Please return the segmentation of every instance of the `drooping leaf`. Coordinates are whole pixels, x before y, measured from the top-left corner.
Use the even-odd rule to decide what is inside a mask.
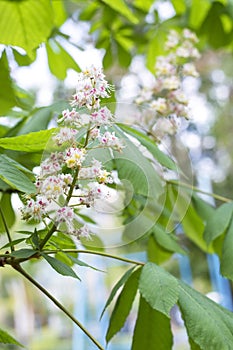
[[[32,0],[22,1],[13,1],[1,0],[0,5],[1,20],[0,23],[0,42],[5,45],[18,46],[26,50],[29,55],[33,49],[38,47],[42,42],[46,41],[52,30],[53,26],[53,16],[51,4],[49,0],[44,0],[36,1]]]
[[[5,155],[1,154],[0,157],[0,179],[3,179],[2,180],[13,188],[26,193],[35,193],[36,189],[35,186],[24,173],[17,168],[14,163],[11,162]]]
[[[177,15],[180,15],[184,13],[186,9],[186,7],[185,0],[172,0],[172,5],[173,5]]]
[[[109,297],[106,302],[102,312],[100,318],[101,319],[107,307],[109,306],[117,292],[122,285],[125,284],[128,279],[132,273],[135,267],[132,267],[132,268],[126,271],[126,272],[115,285],[112,290]]]
[[[0,115],[3,115],[8,112],[8,110],[12,107],[16,105],[15,93],[14,92],[13,85],[12,81],[10,77],[10,72],[8,63],[5,51],[4,51],[0,60]],[[0,3],[0,7],[1,9],[1,5]],[[0,26],[1,28],[1,23]]]
[[[171,170],[178,171],[178,165],[174,162],[172,158],[171,158],[159,149],[155,142],[153,142],[150,138],[139,131],[134,129],[126,124],[118,123],[118,126],[127,133],[132,136],[139,140],[141,144],[147,148],[155,158],[161,165],[166,167]]]
[[[152,308],[149,303],[147,303],[143,297],[140,297],[140,301],[138,314],[136,323],[134,331],[133,340],[131,350],[140,350],[144,349],[153,350],[167,350],[172,348],[173,338],[171,330],[170,322],[169,318],[162,313]]]
[[[148,241],[147,249],[147,253],[148,261],[152,262],[158,265],[159,265],[166,261],[170,259],[173,254],[172,252],[167,250],[158,244],[153,235],[150,235]]]
[[[145,13],[149,12],[149,11],[151,7],[154,2],[153,0],[134,0],[133,5],[137,8],[141,10],[147,12]]]
[[[67,74],[67,70],[69,69],[73,69],[79,73],[80,69],[78,65],[69,53],[61,46],[59,42],[54,40],[55,39],[50,39],[46,45],[46,48],[48,57],[48,61],[51,72],[54,75],[60,80],[64,80]]]
[[[25,347],[20,343],[8,333],[5,331],[1,329],[0,330],[0,343],[3,344],[11,344],[16,345],[21,347]]]
[[[174,235],[175,234],[170,234],[164,230],[159,225],[155,225],[155,226],[153,229],[153,235],[158,244],[162,246],[164,248],[169,251],[178,253],[183,254],[187,254],[185,250],[181,248],[176,239]]]
[[[4,246],[0,247],[0,249],[4,249],[4,248],[16,246],[18,244],[24,241],[25,241],[26,238],[19,238],[21,239],[16,239],[11,241],[11,242],[8,243],[3,245]]]
[[[201,218],[205,221],[208,221],[213,215],[214,217],[215,209],[212,205],[211,205],[199,197],[198,195],[194,194],[192,196],[192,202],[196,211]]]
[[[137,24],[139,20],[138,19],[130,10],[128,6],[125,2],[124,0],[117,0],[113,1],[109,0],[100,0],[118,13],[122,15],[126,18],[131,22],[135,24]]]
[[[207,243],[208,244],[209,244],[215,239],[224,233],[227,228],[228,227],[233,214],[233,203],[225,203],[219,207],[215,210],[214,214],[207,222],[207,224],[204,233],[204,237]]]
[[[233,280],[233,268],[232,264],[233,248],[233,221],[232,219],[229,227],[226,233],[225,238],[223,244],[222,251],[221,262],[220,266],[222,275],[232,280]]]
[[[60,274],[64,276],[70,276],[75,278],[80,279],[72,268],[64,263],[48,255],[43,253],[42,256],[45,258],[52,268]]]
[[[14,257],[17,258],[28,258],[34,255],[36,252],[35,250],[24,248],[17,250],[10,253],[9,255]]]
[[[28,134],[24,135],[16,136],[17,137],[1,138],[0,141],[0,147],[7,149],[18,151],[31,152],[36,152],[40,151],[45,150],[46,146],[52,135],[56,129],[54,128],[52,129],[39,131],[37,132],[32,132]]]
[[[202,350],[209,349],[215,349],[230,350],[233,342],[233,317],[231,312],[225,309],[184,283],[180,281],[179,284],[180,293],[179,298],[179,304],[189,338],[191,338]]]
[[[0,232],[5,232],[5,226],[2,217],[3,214],[4,219],[6,223],[7,228],[10,229],[13,225],[15,222],[16,217],[15,214],[14,210],[12,206],[11,198],[11,194],[7,193],[3,193],[0,202],[0,208],[1,210],[2,216],[1,214],[0,217]]]
[[[139,282],[139,288],[140,292],[145,299],[150,305],[154,309],[160,312],[169,317],[171,308],[175,305],[178,299],[179,293],[179,286],[177,280],[171,275],[163,269],[155,264],[150,262],[143,266]]]
[[[130,275],[125,284],[117,300],[114,308],[110,318],[109,325],[106,336],[106,341],[109,342],[114,335],[121,330],[121,329],[124,325],[132,306],[132,304],[136,295],[137,290],[138,286],[138,282],[139,276],[141,272],[141,269],[139,268]]]

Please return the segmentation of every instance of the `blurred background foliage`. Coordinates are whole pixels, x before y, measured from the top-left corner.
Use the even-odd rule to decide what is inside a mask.
[[[127,90],[127,84],[133,83],[133,90],[137,91],[147,73],[145,67],[153,74],[156,57],[164,54],[164,43],[169,29],[181,31],[185,27],[195,32],[200,40],[199,49],[203,54],[197,65],[200,75],[197,88],[201,97],[201,103],[208,109],[209,117],[205,117],[202,123],[193,122],[186,132],[186,138],[193,137],[194,143],[185,142],[195,160],[200,152],[207,162],[199,164],[199,171],[208,171],[213,182],[214,191],[232,198],[233,182],[232,108],[233,88],[232,54],[233,48],[233,4],[231,0],[166,0],[101,0],[97,1],[73,0],[0,0],[0,53],[0,134],[2,138],[20,135],[53,127],[53,118],[68,106],[67,100],[76,83],[69,84],[70,69],[77,72],[86,67],[82,55],[88,50],[98,49],[98,55],[93,54],[93,62],[102,60],[104,71],[119,91],[114,98],[120,99]],[[48,316],[48,305],[22,282],[7,270],[1,274],[1,322],[17,331],[20,341],[27,341],[30,350],[71,349],[71,331],[63,318],[61,322],[56,317]],[[23,88],[18,78],[25,68],[35,66],[42,55],[53,84],[45,92],[51,96],[44,104],[39,87]],[[211,289],[204,253],[192,243],[184,241],[191,254],[191,264],[194,276],[194,284],[201,292],[206,293]],[[28,153],[11,151],[0,148],[1,152],[20,163],[30,170],[40,162],[42,151]],[[14,197],[10,197],[12,188],[0,179],[0,190],[3,192],[0,205],[8,213],[9,227],[15,224],[14,209]],[[166,249],[154,239],[147,250],[150,257],[150,249],[157,251],[159,264],[174,253]],[[168,270],[178,277],[180,273],[178,263],[173,260],[167,264]],[[13,349],[17,347],[5,345],[5,349]],[[27,320],[20,320],[25,312]],[[135,62],[142,62],[138,69]],[[32,272],[39,272],[31,265]],[[29,326],[22,329],[22,322]],[[113,281],[106,281],[110,286]],[[16,282],[19,289],[15,290]]]

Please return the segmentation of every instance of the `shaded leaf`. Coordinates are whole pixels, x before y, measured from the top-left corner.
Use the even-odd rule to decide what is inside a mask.
[[[161,312],[169,317],[171,308],[174,306],[178,299],[179,291],[179,286],[177,280],[163,269],[160,267],[152,263],[147,263],[142,269],[142,271],[139,282],[139,288],[140,292],[145,299],[150,305],[154,309]]]
[[[52,268],[60,274],[64,276],[70,276],[75,278],[80,279],[71,267],[60,261],[55,258],[52,257],[46,254],[42,253],[41,255],[45,258]]]
[[[100,318],[101,319],[106,309],[110,304],[114,298],[117,292],[122,285],[125,284],[128,279],[132,273],[135,267],[132,267],[132,268],[126,271],[126,272],[115,285],[112,290],[109,297],[106,302],[102,312]]]
[[[125,284],[116,302],[115,306],[111,315],[107,332],[106,337],[106,341],[109,342],[114,335],[121,330],[121,329],[124,325],[132,306],[132,304],[136,295],[137,290],[138,286],[138,282],[139,276],[141,272],[141,268],[139,268],[130,275]]]
[[[4,219],[8,229],[9,229],[14,225],[16,217],[15,214],[14,210],[12,206],[11,199],[11,194],[7,193],[3,193],[0,202],[0,207],[1,211],[0,216],[0,232],[5,232],[5,226],[2,217],[3,214]],[[2,212],[2,216],[1,214]]]
[[[233,250],[233,220],[232,220],[230,225],[225,236],[225,238],[223,244],[222,251],[221,262],[220,267],[222,275],[232,280],[233,280],[233,268],[232,264]]]
[[[134,331],[133,340],[131,350],[140,350],[144,349],[153,350],[167,350],[172,348],[173,338],[171,330],[170,322],[169,318],[162,313],[152,308],[149,303],[147,303],[143,297],[140,297],[140,301],[138,314]]]
[[[228,226],[232,217],[233,211],[233,203],[224,203],[224,204],[217,208],[215,211],[213,216],[208,219],[204,233],[204,237],[207,243],[208,244],[209,244],[215,239],[224,233]]]
[[[160,226],[156,225],[155,226],[153,229],[153,235],[158,244],[160,245],[167,250],[170,251],[182,254],[187,254],[185,250],[181,248],[176,239],[176,235],[175,237],[174,234],[170,234],[164,230]]]
[[[13,188],[26,193],[34,193],[36,190],[35,185],[31,182],[27,176],[18,169],[17,168],[13,162],[13,165],[10,159],[6,156],[2,154],[0,156],[0,179],[3,179],[2,180]]]
[[[233,318],[232,313],[217,304],[192,288],[180,281],[179,283],[180,287],[179,304],[185,324],[189,338],[190,338],[202,349],[214,349],[229,350],[232,348],[233,340]]]
[[[36,253],[36,251],[31,249],[24,248],[16,251],[11,252],[9,255],[14,257],[17,258],[28,258],[32,256]]]

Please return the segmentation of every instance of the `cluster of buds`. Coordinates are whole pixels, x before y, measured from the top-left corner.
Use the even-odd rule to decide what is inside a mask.
[[[157,138],[160,139],[167,134],[173,134],[177,131],[178,123],[178,117],[182,117],[189,118],[188,101],[182,89],[182,82],[185,77],[198,77],[198,73],[193,62],[200,57],[200,55],[195,45],[198,41],[196,35],[188,29],[184,29],[181,34],[172,29],[169,33],[165,45],[166,55],[157,57],[155,68],[155,80],[153,86],[147,88],[143,88],[140,94],[136,100],[136,103],[140,105],[147,105],[146,115],[143,115],[141,120],[146,126],[150,128],[150,132]]]
[[[83,236],[88,238],[90,233],[87,224],[83,224],[82,215],[79,215],[81,209],[93,207],[97,199],[109,198],[108,184],[112,184],[113,180],[111,173],[105,169],[100,161],[93,158],[90,159],[89,152],[93,149],[107,147],[116,150],[121,151],[124,146],[121,140],[112,132],[109,129],[114,121],[114,117],[111,112],[107,107],[100,107],[100,102],[101,98],[108,98],[112,88],[105,79],[101,69],[91,68],[78,74],[78,82],[76,91],[70,104],[72,109],[64,110],[58,121],[60,128],[57,134],[53,136],[53,140],[56,146],[59,150],[50,154],[40,165],[40,171],[35,182],[37,193],[27,198],[26,204],[21,210],[23,219],[28,221],[33,220],[39,222],[46,222],[46,220],[52,220],[56,225],[57,230],[74,235],[79,238]]]

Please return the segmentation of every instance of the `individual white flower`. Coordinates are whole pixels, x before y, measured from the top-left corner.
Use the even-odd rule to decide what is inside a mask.
[[[75,216],[74,213],[73,208],[69,207],[70,206],[66,206],[58,209],[54,219],[56,224],[58,225],[58,228],[60,228],[62,224],[65,224],[67,233],[71,233],[74,232],[74,226],[73,221]]]
[[[61,124],[61,123],[66,126],[72,127],[79,128],[88,123],[88,122],[85,121],[82,115],[83,114],[78,113],[74,108],[70,111],[69,109],[63,110],[62,115],[63,116],[59,118],[58,123]]]
[[[20,209],[22,214],[22,218],[27,221],[34,220],[38,222],[41,222],[42,220],[46,215],[47,214],[46,211],[47,208],[49,203],[47,199],[40,196],[38,196],[35,200],[33,199],[32,198],[28,200],[26,205],[22,208]]]
[[[50,156],[43,161],[40,166],[41,170],[40,171],[40,178],[41,178],[58,173],[61,170],[64,163],[64,156],[62,152],[53,152],[55,153],[51,153]]]
[[[92,123],[94,123],[98,126],[104,125],[108,125],[112,123],[114,120],[114,118],[110,110],[109,110],[106,106],[92,113],[91,114],[91,119]]]
[[[184,29],[182,34],[185,39],[188,39],[194,43],[198,43],[199,40],[198,39],[195,33],[186,28]]]
[[[76,138],[78,131],[74,129],[68,127],[64,127],[59,130],[59,133],[54,136],[53,139],[56,143],[59,147],[60,146],[65,143],[68,142],[72,144],[73,143],[76,141]]]
[[[172,90],[174,90],[179,88],[181,83],[180,84],[180,79],[176,76],[172,76],[170,77],[164,78],[163,81],[163,89]]]
[[[165,98],[159,98],[157,99],[152,101],[150,105],[150,108],[161,114],[167,114],[169,112],[168,107],[168,106],[167,102]]]
[[[166,135],[172,135],[176,133],[177,129],[177,125],[173,119],[163,118],[159,118],[154,126],[152,130],[154,135],[159,139],[161,139]]]
[[[81,238],[85,238],[89,240],[91,239],[91,234],[89,229],[87,225],[85,223],[85,225],[78,229],[76,229],[71,233],[79,239]]]
[[[65,157],[65,162],[68,168],[75,168],[80,167],[82,163],[85,159],[86,150],[83,148],[79,149],[81,148],[70,147],[66,152]]]
[[[168,50],[172,49],[178,45],[179,43],[180,37],[178,33],[174,30],[170,30],[166,41],[165,46],[166,50]]]
[[[168,97],[170,101],[171,100],[174,100],[179,103],[186,105],[188,104],[188,100],[186,96],[182,90],[173,90],[175,91],[171,91]]]
[[[101,143],[107,147],[109,147],[115,149],[119,151],[121,151],[124,147],[122,140],[119,139],[115,134],[115,132],[110,133],[110,132],[106,131],[103,135],[99,135],[99,137],[98,138]]]
[[[167,61],[166,60],[164,56],[159,56],[157,59],[155,67],[155,71],[157,76],[166,75],[171,75],[175,74],[176,69],[174,65]]]
[[[39,193],[49,200],[53,199],[56,200],[58,199],[60,195],[64,195],[66,192],[69,186],[72,182],[72,176],[69,174],[58,174],[57,176],[53,175],[41,180],[39,179],[37,180],[36,185],[38,192]]]
[[[188,63],[184,64],[182,69],[182,73],[186,76],[198,77],[199,75],[196,69],[194,64],[192,63]]]

